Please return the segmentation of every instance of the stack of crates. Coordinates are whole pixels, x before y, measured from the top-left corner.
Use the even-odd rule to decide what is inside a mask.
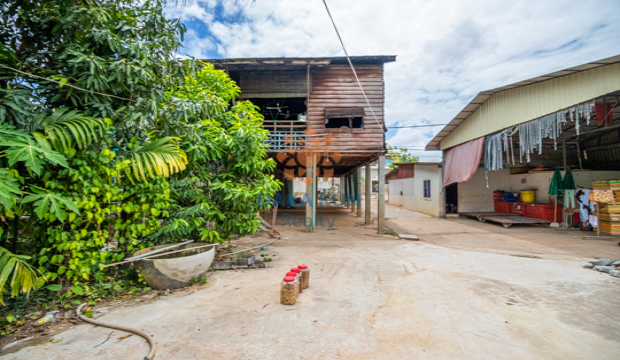
[[[620,202],[620,180],[613,180],[609,181],[593,181],[593,189],[605,189],[614,191],[616,204],[607,204],[599,210],[599,225],[601,234],[610,235],[620,235],[620,205],[618,205]]]

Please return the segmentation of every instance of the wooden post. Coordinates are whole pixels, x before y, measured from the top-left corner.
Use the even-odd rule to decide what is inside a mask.
[[[368,225],[372,223],[371,204],[371,196],[372,192],[371,183],[371,165],[369,162],[365,167],[365,224]]]
[[[356,213],[356,205],[357,205],[355,201],[356,195],[356,191],[354,181],[354,173],[349,174],[349,181],[351,192],[350,190],[349,199],[351,205],[350,208],[352,213]]]
[[[357,217],[362,217],[361,195],[362,181],[361,182],[362,175],[362,169],[360,166],[357,170],[357,191],[356,195],[357,209]]]
[[[385,234],[385,156],[381,153],[378,159],[378,196],[378,234]]]

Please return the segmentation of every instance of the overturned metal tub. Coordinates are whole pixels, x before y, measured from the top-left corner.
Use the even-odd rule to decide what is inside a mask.
[[[142,276],[151,288],[156,289],[175,289],[187,286],[191,279],[195,279],[197,283],[206,276],[215,255],[215,250],[213,247],[191,250],[195,247],[204,246],[204,244],[199,244],[193,243],[182,246],[175,250],[188,249],[186,251],[151,259],[136,261],[135,266],[139,269]],[[145,254],[171,245],[167,244],[143,249],[133,254],[133,257]]]

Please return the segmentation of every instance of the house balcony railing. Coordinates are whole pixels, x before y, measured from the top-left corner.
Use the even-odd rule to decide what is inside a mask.
[[[267,143],[270,147],[267,151],[277,151],[282,150],[288,148],[300,148],[306,145],[306,134],[301,131],[295,131],[293,132],[286,132],[270,133],[268,136]]]

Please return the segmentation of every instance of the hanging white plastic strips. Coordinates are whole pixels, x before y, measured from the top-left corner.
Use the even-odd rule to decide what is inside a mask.
[[[569,120],[575,123],[575,130],[577,135],[579,135],[581,119],[585,119],[588,126],[592,115],[591,114],[594,108],[594,102],[583,103],[531,121],[526,123],[519,124],[520,162],[523,162],[524,154],[527,162],[530,162],[530,153],[537,150],[540,155],[542,152],[542,139],[549,138],[554,140],[554,149],[557,150],[557,140],[565,125]]]
[[[502,140],[503,132],[501,132],[496,134],[490,135],[486,137],[485,152],[485,169],[495,171],[503,168],[502,144]]]

